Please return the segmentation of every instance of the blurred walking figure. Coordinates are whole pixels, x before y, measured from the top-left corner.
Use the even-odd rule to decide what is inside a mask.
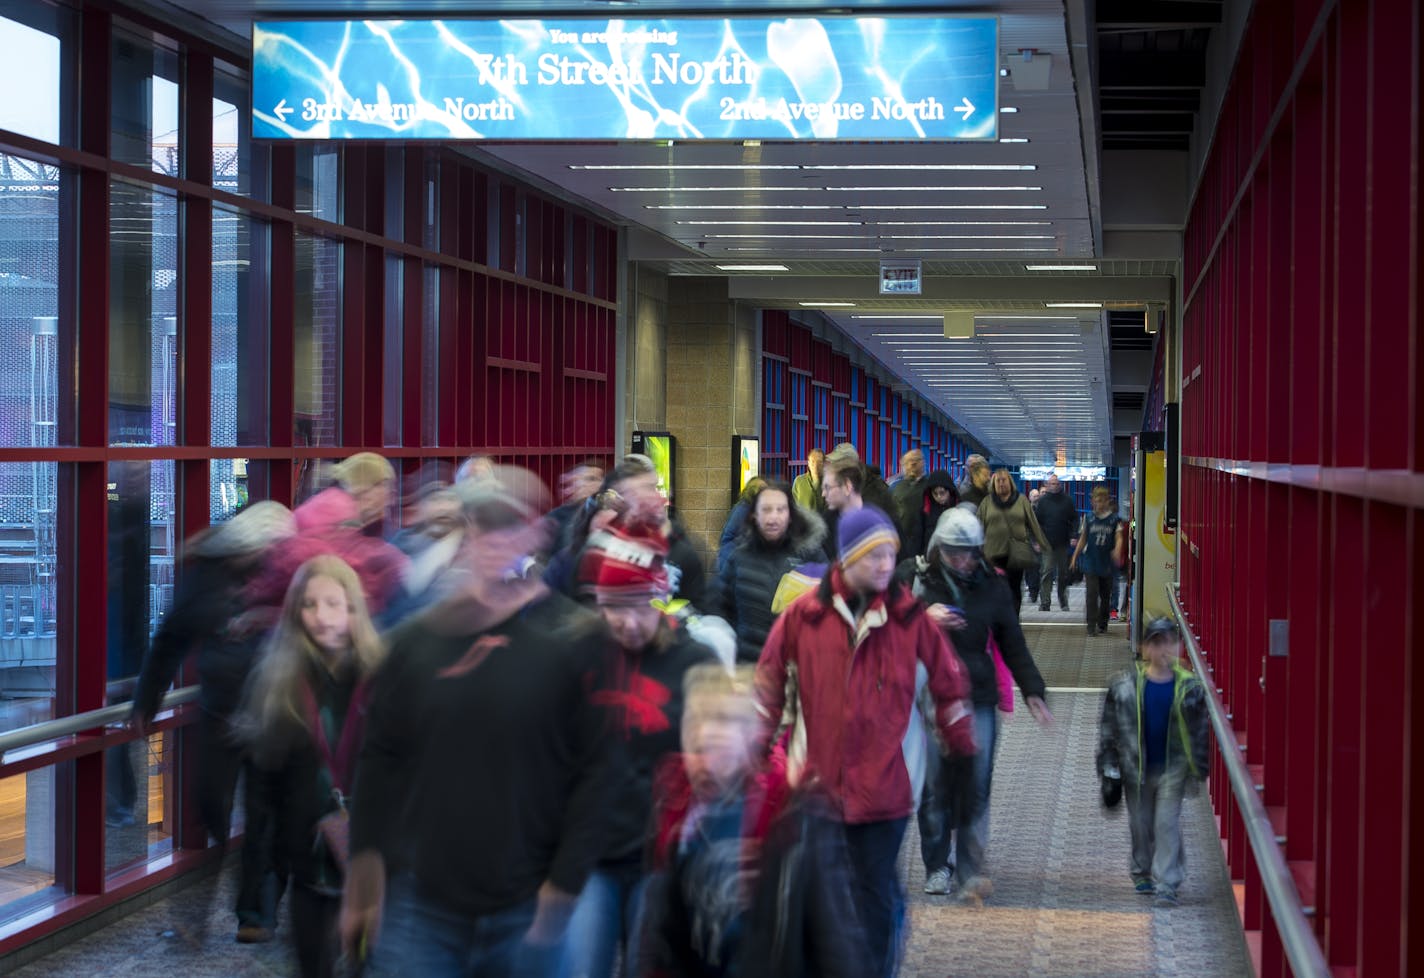
[[[274,881],[267,879],[272,870],[272,823],[261,799],[254,796],[254,770],[230,726],[264,637],[236,626],[247,607],[244,592],[271,548],[281,546],[297,532],[291,512],[279,503],[262,500],[196,536],[187,547],[170,612],[160,623],[138,677],[130,724],[146,737],[164,693],[173,683],[187,655],[197,652],[200,689],[198,731],[200,757],[197,792],[200,816],[208,833],[221,843],[228,839],[238,773],[247,770],[244,799],[245,823],[237,912],[240,941],[269,940],[276,925]]]
[[[962,773],[944,764],[931,783],[933,798],[921,804],[921,849],[927,872],[926,892],[942,894],[950,890],[950,836],[954,833],[954,873],[959,878],[961,898],[977,904],[992,894],[985,857],[994,757],[999,729],[1000,682],[990,643],[992,639],[1035,720],[1044,727],[1053,721],[1044,699],[1046,687],[1027,647],[1006,583],[983,559],[983,527],[970,512],[957,507],[943,514],[914,582],[914,594],[928,606],[928,616],[951,640],[970,681],[975,742],[979,749],[973,760],[972,788],[954,782]]]
[[[1070,545],[1078,526],[1078,515],[1072,496],[1065,492],[1057,475],[1050,474],[1035,506],[1035,514],[1050,548],[1043,554],[1039,596],[1040,610],[1050,610],[1053,585],[1056,581],[1059,609],[1067,611],[1070,570]]]
[[[1174,620],[1160,617],[1146,624],[1136,667],[1112,678],[1103,705],[1097,761],[1098,774],[1107,782],[1117,782],[1127,802],[1132,842],[1131,873],[1138,894],[1155,896],[1156,906],[1174,907],[1185,874],[1179,812],[1184,794],[1207,776],[1208,766],[1208,720],[1205,691],[1200,679],[1181,664],[1181,635]]]
[[[951,475],[945,471],[936,471],[928,475],[925,481],[918,510],[914,534],[908,541],[909,553],[902,552],[902,558],[921,557],[925,554],[941,513],[959,504],[959,496]]]
[[[381,627],[389,627],[429,604],[439,596],[463,537],[463,521],[460,498],[454,488],[442,483],[430,483],[422,489],[416,509],[414,522],[396,535],[392,544],[409,558],[400,589],[380,615]]]
[[[807,457],[807,472],[797,476],[792,483],[793,501],[804,509],[823,512],[825,507],[825,501],[822,495],[821,482],[825,454],[820,448],[812,448]]]
[[[893,515],[901,536],[902,550],[907,551],[906,556],[921,552],[913,549],[919,538],[923,491],[926,485],[924,452],[914,449],[905,453],[900,460],[899,480],[890,488],[896,509]]]
[[[1077,546],[1070,560],[1070,567],[1080,568],[1085,576],[1086,591],[1085,612],[1087,635],[1105,634],[1108,627],[1115,568],[1122,565],[1125,557],[1125,530],[1123,522],[1113,509],[1108,487],[1098,484],[1091,492],[1093,511],[1083,517]]]
[[[719,667],[699,666],[687,672],[681,734],[683,754],[661,772],[656,787],[653,875],[649,882],[642,976],[653,977],[735,975],[739,978],[860,978],[873,972],[851,894],[849,860],[842,832],[823,799],[807,789],[793,792],[787,782],[784,752],[776,751],[770,765],[757,765],[755,756],[760,720],[747,666],[732,675]]]
[[[464,570],[462,589],[390,635],[390,654],[374,685],[351,820],[351,856],[341,912],[343,947],[358,960],[373,945],[368,975],[457,976],[551,976],[559,964],[567,920],[607,837],[613,751],[606,711],[596,700],[612,648],[603,620],[519,570],[544,538],[548,493],[534,474],[522,469],[496,467],[494,480],[460,487],[466,528],[457,564]]]
[[[906,587],[892,580],[899,535],[886,513],[868,506],[842,517],[839,528],[840,558],[815,590],[796,599],[773,626],[757,668],[757,691],[768,739],[790,703],[789,768],[794,785],[804,778],[819,779],[845,828],[852,869],[852,889],[873,962],[872,976],[894,974],[904,922],[904,895],[895,869],[899,850],[924,772],[926,747],[921,722],[915,713],[917,691],[927,685],[934,703],[937,725],[947,749],[960,756],[975,753],[967,679],[940,629]]]
[[[369,610],[376,615],[398,596],[409,561],[406,556],[381,537],[380,530],[395,497],[395,472],[389,461],[374,452],[358,452],[333,467],[334,483],[298,506],[294,512],[298,532],[296,537],[274,552],[272,561],[247,594],[256,609],[278,607],[298,567],[315,556],[330,554],[340,557],[357,572]]]
[[[985,538],[983,548],[984,556],[995,566],[1006,571],[1007,580],[1012,596],[1015,615],[1019,613],[1022,602],[1022,584],[1025,570],[1038,564],[1040,557],[1049,547],[1028,500],[1020,493],[1007,469],[998,469],[992,475],[992,492],[979,504],[978,517],[984,528]]]
[[[1042,561],[1048,555],[1048,550],[1044,549],[1038,556],[1039,560],[1024,570],[1024,584],[1027,590],[1030,603],[1037,604],[1039,599],[1039,591]],[[1027,495],[1030,508],[1035,510],[1035,517],[1037,503],[1041,496],[1041,491],[1037,488],[1033,488]]]
[[[561,505],[550,511],[548,518],[552,527],[550,546],[554,551],[567,546],[572,524],[580,513],[590,505],[590,501],[603,482],[605,471],[603,464],[595,460],[586,460],[564,472],[560,478],[560,495]]]
[[[958,494],[961,502],[976,508],[989,495],[991,471],[990,465],[982,455],[972,454],[965,459],[966,474],[958,487]]]
[[[660,761],[678,754],[685,674],[701,665],[718,665],[716,655],[692,638],[686,629],[656,606],[668,598],[668,582],[662,554],[656,548],[659,541],[626,540],[608,550],[598,569],[594,590],[596,604],[618,647],[607,689],[594,695],[608,707],[624,748],[618,766],[609,773],[613,781],[608,802],[611,820],[608,838],[598,851],[599,862],[589,877],[570,920],[563,973],[568,978],[610,978],[617,954],[622,951],[623,975],[638,975],[637,956],[645,879],[643,860],[652,810],[653,778]]]
[[[764,484],[751,501],[735,545],[722,569],[712,609],[728,621],[737,635],[737,661],[755,663],[774,621],[773,600],[782,577],[795,568],[808,563],[825,563],[826,556],[822,545],[826,536],[825,524],[816,514],[795,504],[786,483],[773,482]]]
[[[296,571],[284,603],[281,618],[255,669],[239,726],[253,750],[259,792],[280,826],[276,843],[292,877],[289,902],[295,951],[303,978],[326,978],[333,975],[339,952],[336,926],[347,854],[346,809],[353,784],[355,759],[362,737],[370,680],[385,653],[369,617],[356,573],[338,556],[315,557]]]
[[[562,580],[557,586],[567,587],[566,593],[583,600],[591,598],[600,551],[607,540],[622,536],[647,539],[650,545],[665,553],[671,594],[701,610],[705,599],[706,578],[698,547],[680,523],[670,518],[666,500],[658,488],[656,473],[643,456],[629,455],[609,472],[600,491],[596,496],[597,503],[586,523],[573,532],[574,542],[580,549],[564,555],[551,566],[548,577]]]
[[[749,480],[729,514],[719,539],[716,561],[716,573],[721,576],[732,554],[744,529],[755,498],[761,488],[767,484],[767,480],[760,476],[755,476]]]

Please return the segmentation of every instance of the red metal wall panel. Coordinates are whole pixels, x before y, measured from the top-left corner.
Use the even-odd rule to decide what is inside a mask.
[[[1421,693],[1409,650],[1420,640],[1410,611],[1420,588],[1414,559],[1424,482],[1419,478],[1418,195],[1421,24],[1417,5],[1379,0],[1335,4],[1270,1],[1256,4],[1192,204],[1186,236],[1182,355],[1181,595],[1232,715],[1303,904],[1312,911],[1328,962],[1342,975],[1396,975],[1419,970],[1406,937],[1421,915],[1407,886],[1422,862],[1408,841],[1418,808],[1410,780],[1401,777],[1422,737],[1411,706]],[[1290,973],[1234,799],[1217,764],[1212,789],[1232,874],[1244,883],[1245,926],[1261,930],[1260,974]],[[1290,639],[1284,656],[1269,655],[1269,622],[1284,619]]]

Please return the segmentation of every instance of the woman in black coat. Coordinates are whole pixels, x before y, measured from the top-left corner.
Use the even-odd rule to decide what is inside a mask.
[[[827,560],[823,545],[826,533],[825,524],[818,515],[794,504],[789,485],[783,482],[768,482],[753,497],[746,521],[735,548],[719,576],[716,599],[708,604],[731,624],[737,636],[737,657],[740,662],[756,663],[773,623],[772,600],[781,578],[789,571],[805,563],[823,563]]]

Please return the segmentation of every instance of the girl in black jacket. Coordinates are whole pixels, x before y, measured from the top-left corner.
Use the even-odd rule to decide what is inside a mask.
[[[292,882],[290,902],[295,949],[303,978],[329,978],[338,956],[336,927],[344,869],[344,813],[363,733],[369,680],[384,656],[384,646],[373,628],[357,573],[338,556],[314,557],[299,568],[287,592],[279,623],[253,674],[240,725],[252,745],[262,791],[279,824],[277,846],[290,867]]]
[[[752,498],[747,520],[736,547],[719,576],[717,597],[709,606],[731,624],[737,636],[737,658],[739,662],[756,663],[775,618],[771,609],[773,597],[783,574],[805,563],[824,563],[827,558],[822,545],[826,534],[825,524],[819,516],[794,504],[789,486],[782,482],[768,482]]]

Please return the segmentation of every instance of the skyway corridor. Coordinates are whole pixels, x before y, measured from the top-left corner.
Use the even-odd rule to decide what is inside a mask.
[[[1020,706],[1005,724],[995,770],[989,862],[995,893],[982,909],[967,908],[950,897],[927,896],[913,821],[900,859],[910,898],[912,930],[900,975],[910,978],[1116,978],[1181,975],[1196,978],[1244,978],[1252,974],[1210,807],[1204,792],[1188,799],[1182,812],[1188,876],[1175,909],[1154,909],[1150,899],[1134,894],[1128,874],[1128,830],[1125,811],[1103,812],[1093,765],[1101,691],[1108,674],[1130,663],[1125,624],[1113,622],[1106,637],[1086,638],[1081,618],[1082,586],[1070,593],[1071,611],[1041,612],[1024,604],[1025,635],[1050,689],[1048,701],[1057,723],[1041,732]],[[275,943],[248,947],[233,942],[234,862],[224,870],[140,909],[81,939],[64,941],[47,955],[11,972],[20,978],[59,976],[265,978],[296,975],[284,920]]]

